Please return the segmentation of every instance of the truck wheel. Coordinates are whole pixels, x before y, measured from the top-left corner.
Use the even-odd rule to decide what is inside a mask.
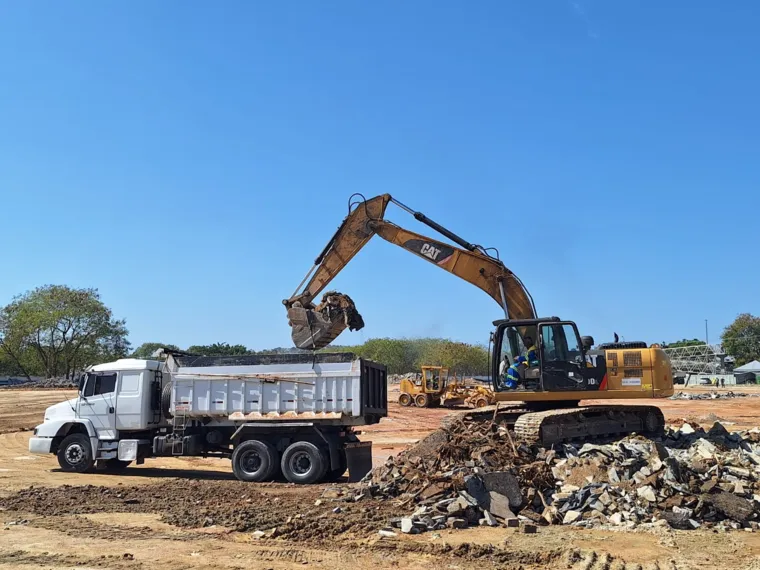
[[[281,466],[283,474],[288,481],[292,483],[309,484],[314,483],[323,478],[327,469],[327,465],[325,456],[317,446],[311,443],[305,441],[302,441],[291,444],[282,455]]]
[[[249,440],[239,444],[234,450],[231,458],[233,471],[237,479],[247,482],[258,482],[272,480],[277,469],[278,459],[277,452],[273,445],[267,442],[258,440]]]
[[[412,403],[412,397],[407,393],[403,393],[399,395],[399,400],[398,400],[400,405],[406,407],[410,406]]]
[[[418,394],[415,398],[415,405],[418,407],[423,408],[428,407],[429,401],[428,395],[426,394]]]
[[[131,461],[123,461],[116,459],[111,459],[106,461],[105,466],[106,471],[113,472],[120,472],[125,470],[131,463]]]
[[[58,448],[57,457],[61,469],[66,472],[74,472],[83,473],[92,468],[94,463],[91,444],[88,436],[80,433],[75,433],[64,438]]]
[[[343,476],[347,469],[347,459],[345,450],[340,450],[340,467],[334,470],[328,470],[327,474],[325,477],[325,482],[334,482],[339,480]],[[328,464],[329,466],[329,459]]]

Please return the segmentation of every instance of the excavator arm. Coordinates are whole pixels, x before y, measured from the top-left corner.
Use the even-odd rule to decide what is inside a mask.
[[[291,298],[283,301],[287,309],[292,338],[296,347],[315,350],[326,347],[346,328],[357,330],[363,327],[363,321],[349,297],[335,292],[326,293],[319,305],[314,306],[314,300],[369,240],[376,235],[438,266],[483,290],[499,304],[509,319],[530,319],[536,317],[535,307],[529,294],[518,278],[496,257],[489,254],[484,248],[470,243],[418,212],[413,211],[386,193],[368,200],[362,200],[349,206],[349,213],[317,259],[314,265]],[[412,232],[384,219],[385,210],[391,201],[459,246],[455,246]]]

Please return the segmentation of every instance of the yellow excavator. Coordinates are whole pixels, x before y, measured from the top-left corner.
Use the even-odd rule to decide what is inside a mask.
[[[539,317],[532,298],[523,284],[501,261],[496,250],[470,243],[444,227],[386,194],[369,199],[355,194],[349,201],[349,213],[321,253],[291,298],[284,300],[295,347],[317,350],[327,347],[344,329],[357,330],[365,325],[351,298],[335,291],[325,293],[318,304],[313,303],[321,292],[371,238],[376,235],[457,276],[484,291],[498,303],[505,317],[494,321],[490,339],[491,352],[490,373],[496,401],[512,403],[499,409],[499,416],[512,424],[517,435],[527,442],[537,442],[546,445],[575,439],[632,433],[658,434],[664,429],[664,416],[655,405],[602,405],[578,406],[582,400],[640,400],[670,397],[673,393],[672,370],[666,353],[657,346],[648,347],[645,343],[608,343],[593,348],[594,338],[580,336],[575,322],[555,317]],[[451,245],[402,228],[384,218],[386,209],[391,202],[455,244]],[[508,368],[514,363],[520,379],[516,382],[505,381]],[[524,356],[531,348],[534,355],[529,362]]]

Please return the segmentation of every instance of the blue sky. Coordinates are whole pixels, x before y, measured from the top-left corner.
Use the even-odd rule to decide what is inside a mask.
[[[505,263],[525,281],[541,313],[575,320],[583,333],[609,340],[614,330],[627,339],[657,341],[702,336],[708,318],[713,339],[739,312],[759,313],[760,76],[758,69],[760,4],[748,0],[721,4],[700,1],[632,2],[591,0],[534,2],[416,0],[412,2],[198,2],[6,2],[0,5],[0,186],[4,241],[0,303],[45,282],[97,288],[116,316],[126,318],[133,344],[154,340],[186,345],[224,341],[260,348],[290,344],[283,305],[345,214],[350,193],[389,193],[474,242],[499,248]],[[500,308],[482,292],[376,237],[332,284],[353,297],[368,323],[364,330],[339,336],[342,345],[378,336],[442,336],[483,343]],[[428,230],[398,210],[388,217],[417,231]]]

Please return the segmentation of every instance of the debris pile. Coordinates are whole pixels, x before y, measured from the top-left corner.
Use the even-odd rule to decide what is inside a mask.
[[[714,391],[707,393],[692,393],[680,391],[668,398],[672,400],[700,400],[723,399],[728,399],[750,397],[760,397],[760,394],[751,394],[740,392],[735,392],[731,391],[725,392]]]
[[[406,379],[413,381],[421,377],[421,373],[417,372],[411,372],[404,374],[393,374],[388,376],[388,384],[400,384],[402,380]]]
[[[636,435],[606,444],[565,444],[549,449],[519,443],[505,426],[490,421],[480,423],[459,421],[445,429],[438,430],[413,447],[367,475],[353,499],[370,498],[396,499],[398,506],[408,510],[409,516],[391,520],[386,532],[420,533],[425,531],[478,525],[523,527],[526,532],[534,532],[537,525],[561,524],[588,527],[604,525],[632,528],[639,526],[663,526],[687,530],[701,527],[730,529],[757,529],[760,498],[760,430],[730,433],[718,422],[708,431],[687,422],[678,429],[667,428],[664,438],[654,441]]]
[[[13,377],[15,378],[0,379],[0,389],[4,388],[25,389],[53,389],[64,388],[62,389],[75,388],[78,386],[76,379],[60,378],[48,378],[32,377],[31,381],[26,378]]]
[[[321,303],[316,306],[314,310],[322,314],[326,321],[342,320],[349,330],[354,331],[364,328],[364,322],[362,317],[356,308],[355,304],[349,296],[335,291],[330,291],[323,295]]]

